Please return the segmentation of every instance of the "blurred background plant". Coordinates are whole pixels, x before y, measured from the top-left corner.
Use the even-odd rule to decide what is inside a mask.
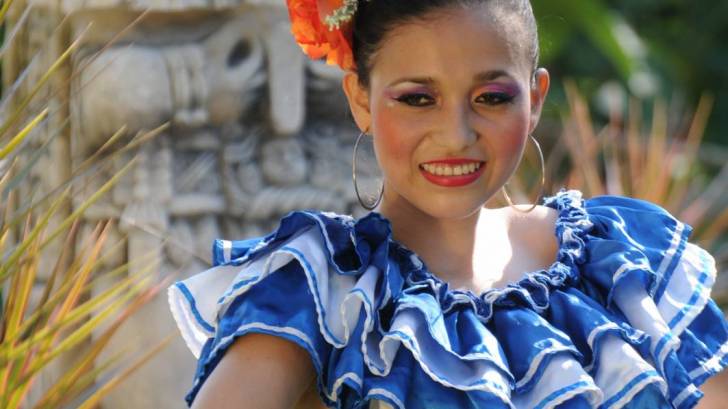
[[[541,38],[541,65],[547,67],[554,78],[541,123],[535,136],[544,141],[544,150],[549,153],[547,175],[552,176],[551,187],[566,186],[582,189],[587,196],[605,193],[620,194],[650,200],[663,206],[694,229],[691,239],[702,245],[715,256],[721,276],[713,294],[724,309],[728,308],[728,285],[725,270],[728,264],[728,160],[728,116],[716,114],[728,110],[728,44],[721,39],[728,38],[728,3],[708,2],[597,0],[582,1],[560,0],[532,0]],[[522,187],[538,180],[533,168],[523,171]],[[534,152],[529,152],[528,164],[536,165]],[[523,200],[534,197],[537,192],[532,190]]]
[[[170,337],[144,351],[122,351],[105,358],[102,353],[112,337],[125,320],[169,284],[170,280],[154,281],[148,273],[127,274],[128,262],[108,272],[99,267],[105,259],[120,251],[121,239],[109,244],[108,229],[112,221],[99,222],[90,234],[81,235],[79,227],[84,212],[111,189],[134,163],[134,158],[110,178],[98,181],[100,186],[66,217],[58,210],[69,205],[71,198],[84,188],[80,180],[89,181],[103,177],[101,171],[114,158],[139,146],[158,134],[159,129],[140,134],[126,143],[121,143],[124,128],[112,135],[104,145],[49,192],[41,192],[30,182],[34,169],[68,122],[65,117],[39,148],[29,143],[37,129],[54,125],[48,118],[62,116],[62,109],[45,105],[36,98],[40,90],[46,89],[74,48],[74,42],[56,61],[52,61],[38,81],[28,86],[32,91],[21,96],[16,86],[6,89],[1,103],[3,115],[0,119],[0,408],[95,408],[102,397],[165,347]],[[50,375],[59,360],[66,360],[64,372]],[[51,271],[43,271],[42,260],[52,260]],[[42,389],[32,388],[43,375],[46,380]],[[4,19],[9,3],[4,3],[0,13],[0,19]],[[41,276],[45,276],[41,292],[35,286]],[[0,52],[2,58],[7,49],[4,44]],[[15,85],[27,78],[21,75]],[[111,281],[112,285],[100,286]]]
[[[728,107],[728,44],[724,41],[728,36],[728,3],[699,0],[694,2],[645,0],[593,0],[583,1],[561,0],[531,0],[537,16],[541,38],[541,61],[556,78],[572,78],[596,112],[595,120],[606,121],[610,113],[603,98],[617,90],[625,103],[631,96],[647,102],[643,110],[643,119],[651,116],[651,101],[656,98],[667,99],[677,110],[690,111],[706,93],[714,99],[714,112],[725,112]],[[728,115],[711,115],[706,125],[703,140],[710,144],[719,144],[725,149],[728,145]],[[549,97],[553,107],[565,106],[567,101],[564,87],[556,83]]]

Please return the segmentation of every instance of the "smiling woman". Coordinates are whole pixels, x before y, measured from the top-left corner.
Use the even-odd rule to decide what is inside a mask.
[[[513,42],[513,38],[526,38],[526,23],[504,15],[513,11],[490,2],[467,2],[450,4],[425,13],[419,20],[393,25],[371,56],[362,51],[357,55],[362,66],[372,66],[369,72],[348,72],[344,79],[344,88],[359,129],[371,129],[378,162],[386,176],[381,213],[394,221],[397,213],[425,212],[428,219],[461,220],[470,217],[459,229],[464,233],[477,217],[476,210],[500,189],[517,167],[528,137],[536,126],[549,84],[548,74],[545,69],[534,70],[530,54]],[[453,160],[468,163],[480,164],[478,178],[457,176],[457,170],[446,165]],[[362,6],[365,15],[376,6],[375,2]],[[419,253],[430,253],[413,243],[409,243]],[[435,165],[435,173],[428,172],[424,164]],[[459,223],[449,223],[454,228]]]
[[[527,0],[289,0],[294,37],[311,58],[324,58],[346,70],[342,85],[358,128],[371,136],[384,179],[380,204],[363,218],[312,210],[293,211],[280,220],[279,228],[265,236],[239,241],[216,240],[213,252],[214,267],[170,287],[170,305],[185,339],[200,363],[186,402],[196,408],[379,407],[412,408],[580,408],[685,408],[694,406],[703,395],[697,387],[728,364],[728,324],[709,296],[716,274],[715,259],[688,239],[692,229],[659,206],[643,200],[607,195],[584,199],[578,190],[565,190],[538,200],[527,212],[518,204],[495,210],[483,205],[502,188],[517,168],[529,137],[536,127],[549,87],[549,73],[537,65],[538,52],[535,22]]]

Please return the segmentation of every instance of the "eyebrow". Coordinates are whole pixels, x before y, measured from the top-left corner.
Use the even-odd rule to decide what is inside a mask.
[[[494,80],[501,77],[508,77],[513,78],[507,71],[503,70],[492,70],[490,71],[482,72],[474,76],[475,81],[489,81]]]
[[[507,71],[503,70],[489,70],[491,71],[480,72],[474,76],[474,81],[478,82],[491,81],[497,79],[501,77],[506,77],[513,78]],[[386,86],[390,87],[403,82],[410,82],[425,85],[429,85],[433,84],[437,82],[434,78],[430,77],[404,77],[391,82]]]

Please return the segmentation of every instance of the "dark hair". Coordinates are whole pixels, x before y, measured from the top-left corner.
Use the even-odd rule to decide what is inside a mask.
[[[483,4],[490,4],[521,21],[525,33],[529,55],[532,65],[532,71],[537,68],[539,52],[536,22],[529,0],[359,0],[353,28],[353,53],[360,84],[367,88],[369,84],[369,74],[372,68],[372,58],[379,48],[385,35],[397,25],[426,17],[428,13],[438,9]]]

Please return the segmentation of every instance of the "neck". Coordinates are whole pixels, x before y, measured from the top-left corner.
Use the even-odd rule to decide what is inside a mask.
[[[501,277],[482,277],[476,277],[475,273],[478,269],[479,260],[488,259],[488,256],[479,251],[476,258],[476,249],[487,248],[497,252],[504,236],[504,227],[507,235],[507,226],[502,209],[488,209],[481,207],[473,213],[464,217],[455,219],[438,218],[423,212],[401,197],[390,199],[385,195],[377,211],[391,221],[393,238],[412,250],[424,261],[431,272],[450,284],[454,288],[489,287],[492,282],[496,281]]]

